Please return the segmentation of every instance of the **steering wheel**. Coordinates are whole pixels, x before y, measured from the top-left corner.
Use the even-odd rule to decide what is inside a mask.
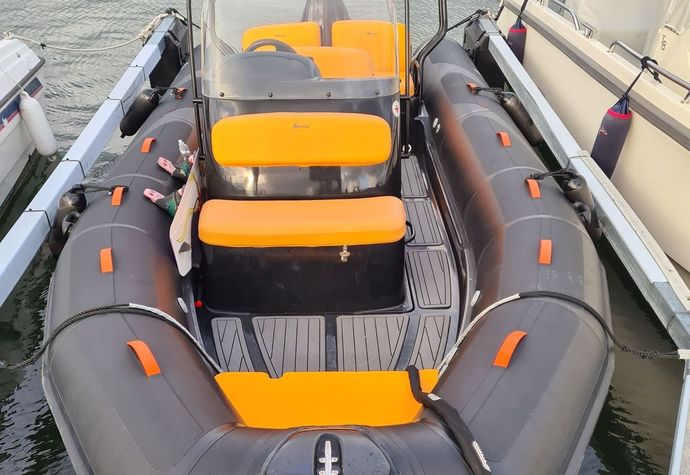
[[[254,42],[247,47],[245,51],[248,52],[253,52],[261,48],[266,46],[270,46],[275,47],[276,51],[297,54],[296,50],[288,44],[282,41],[274,39],[261,39]]]

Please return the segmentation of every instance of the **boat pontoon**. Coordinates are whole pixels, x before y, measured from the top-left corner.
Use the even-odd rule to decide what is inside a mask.
[[[460,44],[447,38],[446,1],[439,1],[439,32],[410,58],[408,22],[399,25],[391,0],[285,0],[277,10],[262,2],[206,0],[201,21],[202,40],[172,82],[142,93],[126,123],[143,123],[132,143],[97,189],[79,185],[62,197],[56,225],[66,240],[51,284],[45,329],[49,348],[43,359],[43,383],[47,398],[75,469],[80,473],[387,474],[505,473],[510,474],[577,473],[609,386],[614,359],[605,329],[611,323],[606,278],[583,210],[593,203],[583,180],[571,171],[550,174],[516,124]],[[480,22],[468,27],[472,57],[482,47]]]

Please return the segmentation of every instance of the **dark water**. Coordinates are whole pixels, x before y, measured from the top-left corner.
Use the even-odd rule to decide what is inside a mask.
[[[618,352],[612,386],[581,469],[583,474],[650,474],[667,473],[681,383],[682,364],[671,361],[643,361]],[[77,47],[92,47],[117,43],[135,36],[154,15],[171,6],[182,10],[184,2],[152,0],[57,0],[50,2],[35,0],[3,0],[0,4],[0,29],[52,43]],[[20,372],[0,372],[0,473],[51,474],[71,473],[72,469],[42,393],[39,364]],[[139,48],[134,45],[116,51],[98,54],[78,55],[49,51],[42,53],[48,60],[46,69],[48,113],[62,152],[66,151],[92,116]],[[49,282],[55,263],[46,248],[40,251],[15,291],[0,310],[0,360],[18,361],[29,355],[42,339],[42,325]],[[633,346],[671,350],[671,342],[608,245],[603,243],[601,251],[608,274],[615,330],[620,339]],[[412,1],[412,24],[416,26],[413,38],[420,42],[435,26],[435,9],[433,0]],[[91,173],[95,177],[102,176],[127,143],[114,138]],[[494,1],[468,0],[449,3],[451,22],[457,21],[481,6],[496,6]],[[38,163],[23,194],[16,199],[15,208],[21,210],[32,188],[45,177],[51,164]],[[0,235],[6,231],[13,213],[0,212]]]

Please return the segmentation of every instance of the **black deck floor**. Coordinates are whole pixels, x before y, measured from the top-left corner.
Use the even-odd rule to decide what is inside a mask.
[[[211,352],[216,354],[221,366],[228,371],[266,371],[274,378],[291,371],[324,371],[401,370],[411,363],[422,369],[436,367],[453,344],[458,331],[459,287],[457,272],[449,247],[446,233],[426,176],[415,156],[402,161],[403,198],[408,217],[415,230],[415,239],[406,246],[406,269],[408,288],[405,304],[391,312],[373,314],[284,316],[276,315],[216,315],[203,308],[197,311],[203,341]]]

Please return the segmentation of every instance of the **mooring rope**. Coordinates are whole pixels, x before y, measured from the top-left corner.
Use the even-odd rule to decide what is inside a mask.
[[[163,19],[169,16],[174,16],[184,21],[187,21],[175,9],[168,9],[168,11],[155,16],[144,28],[137,36],[129,40],[114,45],[96,48],[75,48],[63,46],[57,46],[27,37],[15,34],[11,32],[3,32],[4,39],[17,39],[39,46],[43,49],[51,49],[64,52],[81,53],[97,53],[109,51],[121,48],[140,41],[144,44],[150,37]]]
[[[439,366],[439,370],[442,374],[447,368],[450,362],[459,350],[463,342],[475,326],[494,310],[508,303],[523,299],[548,298],[569,302],[580,307],[592,315],[595,320],[599,323],[613,344],[623,352],[632,354],[642,359],[663,359],[690,360],[690,349],[679,349],[665,352],[652,349],[642,349],[631,347],[618,340],[605,318],[593,307],[579,298],[558,292],[548,291],[529,291],[512,295],[496,302],[480,312],[465,329]]]

